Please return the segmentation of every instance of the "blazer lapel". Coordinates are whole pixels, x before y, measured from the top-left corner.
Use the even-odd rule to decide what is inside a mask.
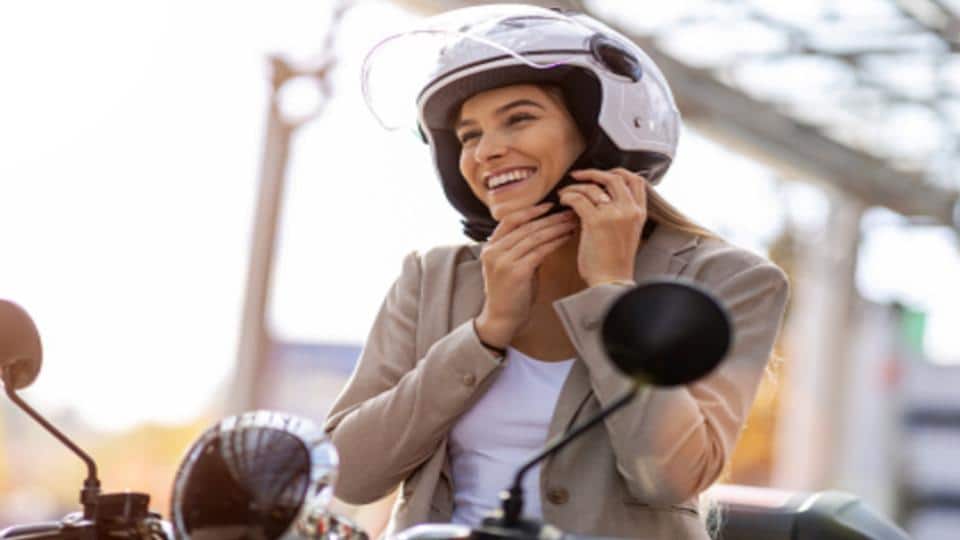
[[[676,277],[684,268],[688,260],[687,253],[697,247],[700,240],[697,236],[661,225],[656,227],[652,235],[643,242],[635,258],[635,281],[639,283],[660,277]],[[591,392],[589,372],[585,363],[578,359],[574,363],[563,386],[550,424],[549,433],[550,437],[555,437],[569,429]]]
[[[658,226],[650,237],[642,245],[635,258],[635,280],[638,284],[651,279],[664,276],[675,277],[682,271],[688,260],[687,253],[697,247],[700,240],[697,236],[664,226]]]
[[[470,252],[464,261],[460,262],[456,267],[453,286],[449,304],[450,316],[445,333],[449,332],[466,321],[479,315],[485,298],[481,264],[479,258],[481,246],[477,244],[470,244],[466,249]],[[447,439],[443,438],[438,451],[443,453],[443,463],[440,473],[442,478],[450,484],[452,494],[452,475],[450,461],[446,451]]]
[[[481,263],[479,259],[481,245],[477,244],[467,246],[471,257],[457,265],[451,305],[450,324],[448,332],[468,320],[478,315],[482,309],[485,298]]]

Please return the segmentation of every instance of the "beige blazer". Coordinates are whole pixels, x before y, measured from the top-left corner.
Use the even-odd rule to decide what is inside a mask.
[[[691,279],[716,294],[733,316],[735,334],[732,349],[724,363],[704,380],[684,387],[643,391],[632,403],[543,463],[540,480],[544,520],[567,532],[629,538],[708,539],[697,510],[698,494],[716,480],[730,456],[768,361],[789,292],[784,272],[759,256],[716,239],[706,239],[660,225],[637,252],[635,277],[638,281],[663,276]],[[340,454],[340,474],[335,495],[352,504],[372,503],[402,484],[387,534],[424,522],[450,522],[453,509],[453,483],[447,449],[447,435],[461,414],[470,408],[500,372],[498,360],[479,343],[470,320],[480,312],[484,298],[479,244],[439,248],[404,258],[402,273],[387,294],[354,372],[332,409],[325,426]],[[588,417],[628,388],[628,381],[611,366],[602,350],[598,327],[607,306],[626,290],[622,285],[595,286],[555,302],[556,310],[578,355],[560,393],[549,429],[550,438]]]

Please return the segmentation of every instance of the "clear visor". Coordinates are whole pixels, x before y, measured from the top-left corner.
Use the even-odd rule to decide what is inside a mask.
[[[477,66],[492,62],[527,66],[534,69],[547,70],[571,63],[589,50],[587,44],[594,30],[572,18],[555,11],[523,5],[481,6],[456,10],[422,20],[417,28],[388,36],[373,47],[364,60],[361,76],[361,87],[366,104],[381,125],[388,130],[417,129],[418,103],[421,93],[434,82],[460,73],[468,74]]]

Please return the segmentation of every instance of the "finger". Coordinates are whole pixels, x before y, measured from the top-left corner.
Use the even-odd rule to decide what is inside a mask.
[[[524,224],[536,219],[550,210],[554,206],[550,201],[533,206],[513,211],[506,215],[498,224],[490,238],[491,241],[498,239],[511,232]]]
[[[611,171],[620,175],[626,180],[628,188],[637,203],[643,206],[646,204],[646,190],[649,183],[642,175],[638,174],[621,167],[617,167]]]
[[[579,192],[573,191],[566,191],[560,194],[560,202],[572,208],[582,221],[592,220],[598,211],[596,206],[586,196]]]
[[[612,202],[610,195],[602,188],[594,184],[576,184],[564,188],[563,191],[575,192],[580,193],[585,196],[595,205],[606,204]]]
[[[642,176],[638,175],[632,175],[626,177],[629,184],[630,190],[633,194],[636,205],[644,211],[647,209],[648,194],[648,190],[653,189],[651,184]]]
[[[550,241],[541,244],[527,253],[523,258],[518,261],[518,264],[529,265],[535,267],[539,266],[543,261],[546,256],[555,251],[569,241],[573,237],[573,233],[569,233]]]
[[[622,176],[613,172],[596,169],[581,169],[583,170],[572,171],[571,176],[578,180],[587,180],[596,182],[602,185],[610,195],[614,201],[631,201],[632,197]]]
[[[641,205],[645,205],[645,194],[644,189],[645,180],[641,177],[637,175],[625,176],[624,177],[632,197],[635,202]]]
[[[636,193],[636,202],[646,209],[647,208],[648,192],[653,189],[653,185],[647,181],[647,179],[641,176],[637,182]]]
[[[510,250],[518,243],[528,237],[545,228],[555,225],[565,223],[575,222],[576,216],[572,210],[567,209],[552,215],[532,220],[519,226],[508,233],[504,234],[496,243],[497,247],[500,252],[505,252]]]
[[[545,228],[525,237],[522,242],[508,251],[499,253],[491,262],[491,271],[510,281],[529,279],[536,267],[525,262],[525,256],[545,244],[550,243],[559,238],[570,236],[575,232],[576,222],[568,221]]]
[[[506,252],[508,260],[518,260],[524,257],[526,254],[535,249],[540,245],[550,242],[557,238],[572,233],[579,225],[575,222],[569,220],[549,226],[527,235],[513,247]]]
[[[529,237],[546,228],[563,224],[575,223],[577,218],[575,213],[571,210],[567,209],[559,213],[529,222],[515,229],[500,239],[498,243],[502,252],[506,252],[512,249],[519,243]]]
[[[499,223],[487,241],[493,242],[520,226],[546,213],[553,205],[553,203],[547,202],[530,207],[517,210],[508,214]]]

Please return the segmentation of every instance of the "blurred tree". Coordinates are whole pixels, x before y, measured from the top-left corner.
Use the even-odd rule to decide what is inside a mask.
[[[74,419],[53,418],[56,423],[96,460],[103,492],[135,491],[148,493],[151,497],[150,508],[168,518],[172,487],[177,469],[183,456],[191,444],[215,420],[208,416],[202,416],[187,424],[171,426],[144,424],[129,430],[112,433],[100,433],[87,430]],[[4,446],[10,451],[9,462],[19,465],[0,477],[0,516],[12,523],[21,523],[44,519],[60,519],[67,513],[81,509],[78,497],[85,471],[78,458],[62,447],[46,433],[28,425],[23,437]],[[23,508],[22,495],[27,492],[44,495],[44,505],[31,504],[36,508]]]

